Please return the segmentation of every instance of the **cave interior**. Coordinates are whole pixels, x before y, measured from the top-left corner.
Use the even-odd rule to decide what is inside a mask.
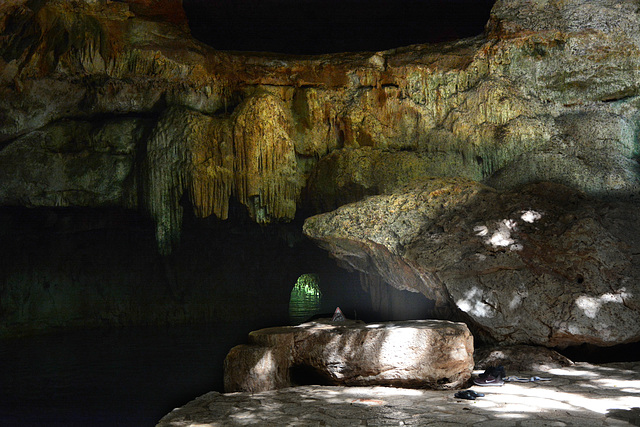
[[[319,277],[323,303],[306,314],[330,316],[338,305],[347,317],[368,321],[433,318],[433,302],[420,294],[395,289],[387,285],[374,289],[365,285],[359,273],[345,269],[302,234],[302,225],[306,217],[319,213],[302,203],[293,221],[266,225],[256,224],[248,215],[245,206],[231,202],[228,219],[198,218],[188,200],[183,200],[184,217],[180,241],[170,255],[159,254],[152,221],[144,212],[116,207],[42,207],[0,206],[0,281],[6,288],[2,309],[14,314],[13,322],[0,325],[7,336],[27,336],[43,333],[58,333],[79,328],[170,327],[177,325],[214,324],[241,324],[240,335],[252,329],[291,323],[289,308],[291,291],[300,275],[312,273]],[[183,0],[192,36],[220,51],[270,52],[295,55],[315,55],[339,52],[378,51],[415,44],[438,43],[479,35],[485,27],[493,0]],[[620,361],[637,358],[637,343],[603,349],[591,346],[557,349],[575,360]]]

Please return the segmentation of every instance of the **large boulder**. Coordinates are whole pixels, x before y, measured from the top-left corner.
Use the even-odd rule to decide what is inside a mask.
[[[335,322],[322,320],[297,326],[269,328],[251,332],[249,336],[250,344],[235,346],[226,357],[224,367],[224,384],[226,392],[243,391],[255,392],[287,387],[299,383],[317,382],[335,385],[387,385],[405,387],[448,389],[462,387],[469,379],[474,366],[473,355],[473,337],[465,324],[446,321],[425,320],[368,324],[353,321]]]
[[[395,287],[419,292],[462,315],[490,340],[514,344],[534,344],[552,347],[588,343],[605,346],[640,340],[640,271],[637,257],[640,252],[640,225],[634,219],[639,205],[633,202],[606,203],[587,198],[583,194],[557,184],[544,183],[527,186],[518,191],[500,192],[472,181],[457,179],[426,179],[386,195],[375,196],[305,220],[304,232],[349,268],[380,277]]]

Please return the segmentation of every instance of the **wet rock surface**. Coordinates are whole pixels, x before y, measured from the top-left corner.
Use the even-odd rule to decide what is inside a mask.
[[[251,332],[249,336],[249,344],[234,347],[225,358],[224,380],[226,392],[249,391],[255,392],[288,387],[297,383],[345,385],[382,385],[442,389],[460,388],[469,380],[473,366],[473,338],[465,324],[452,322],[423,320],[366,324],[354,321],[336,322],[327,320],[307,323],[298,326],[269,328]]]

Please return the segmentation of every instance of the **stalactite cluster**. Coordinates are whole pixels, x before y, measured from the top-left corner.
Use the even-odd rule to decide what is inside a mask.
[[[292,121],[289,113],[275,96],[268,94],[262,94],[248,99],[238,109],[233,132],[236,178],[236,190],[239,200],[248,207],[251,217],[259,223],[266,223],[275,219],[292,219],[295,214],[297,201],[302,184],[298,178],[296,158],[293,141],[290,135],[292,128]]]
[[[228,202],[234,187],[234,161],[231,126],[230,120],[215,118],[200,115],[200,121],[201,127],[200,132],[194,132],[193,137],[187,142],[190,152],[188,171],[189,195],[196,215],[203,218],[212,215],[222,219],[228,219]]]
[[[171,108],[161,117],[148,142],[145,165],[146,188],[144,192],[146,206],[157,224],[156,235],[161,252],[167,254],[179,240],[182,220],[182,200],[186,195],[198,217],[214,216],[225,220],[228,215],[229,198],[233,195],[246,206],[252,219],[259,223],[293,219],[296,211],[296,205],[303,182],[299,177],[293,142],[290,133],[292,125],[290,117],[275,96],[267,94],[250,97],[232,114],[225,117],[213,117],[183,108]]]
[[[187,153],[188,147],[184,142],[190,134],[190,124],[186,119],[184,112],[179,109],[170,109],[160,120],[153,132],[148,142],[145,163],[145,168],[146,187],[144,192],[146,205],[156,224],[156,235],[160,252],[164,254],[170,253],[173,245],[179,242],[183,211],[180,202],[184,191],[188,157]]]

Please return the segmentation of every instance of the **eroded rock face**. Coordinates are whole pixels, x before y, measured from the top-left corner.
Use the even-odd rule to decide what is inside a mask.
[[[499,342],[559,346],[587,343],[605,346],[640,340],[639,271],[636,258],[640,244],[637,221],[632,220],[638,207],[636,203],[601,203],[561,185],[547,184],[530,185],[515,192],[500,192],[472,181],[453,179],[432,179],[418,182],[390,194],[371,197],[363,201],[344,206],[332,212],[307,219],[303,231],[350,268],[380,276],[395,287],[421,292],[441,305],[453,307],[463,312],[492,338]]]
[[[121,205],[131,207],[136,205],[135,194],[136,183],[133,171],[136,160],[136,145],[141,142],[146,124],[144,119],[121,118],[108,120],[97,126],[84,120],[67,120],[53,123],[16,139],[0,152],[0,197],[5,205],[22,206],[85,206],[89,207]]]
[[[297,371],[312,372],[315,380],[334,385],[390,385],[394,386],[445,389],[462,387],[470,378],[473,367],[473,337],[465,324],[445,321],[427,321],[385,322],[377,324],[367,324],[352,321],[332,322],[327,320],[308,323],[293,327],[268,328],[249,333],[249,344],[234,347],[225,358],[224,383],[226,392],[243,391],[256,392],[288,387],[301,380],[294,375]]]
[[[640,50],[637,32],[640,20],[633,1],[496,1],[486,35],[441,45],[419,45],[374,53],[339,54],[304,57],[217,52],[190,37],[179,0],[133,0],[118,2],[80,0],[32,2],[13,0],[0,5],[0,163],[29,173],[2,174],[0,203],[45,206],[116,205],[146,210],[157,223],[157,237],[162,253],[169,252],[180,235],[182,206],[177,202],[184,195],[200,216],[215,215],[225,219],[232,197],[244,204],[252,217],[260,223],[291,220],[300,206],[326,209],[409,182],[404,176],[457,176],[484,182],[502,190],[542,180],[561,183],[599,197],[625,197],[639,190],[637,130]],[[70,148],[67,136],[49,133],[51,126],[73,128],[77,122],[113,139],[104,145],[117,147],[120,136],[111,134],[104,123],[121,120],[140,122],[139,133],[129,135],[126,144],[136,148],[125,156],[117,150],[102,151],[98,162],[118,165],[117,177],[109,177],[105,167],[74,168],[79,153],[95,159],[93,138],[78,136]],[[34,186],[32,178],[46,175],[54,163],[58,179]],[[44,151],[37,147],[44,132],[60,150]],[[86,195],[72,197],[74,190]]]

